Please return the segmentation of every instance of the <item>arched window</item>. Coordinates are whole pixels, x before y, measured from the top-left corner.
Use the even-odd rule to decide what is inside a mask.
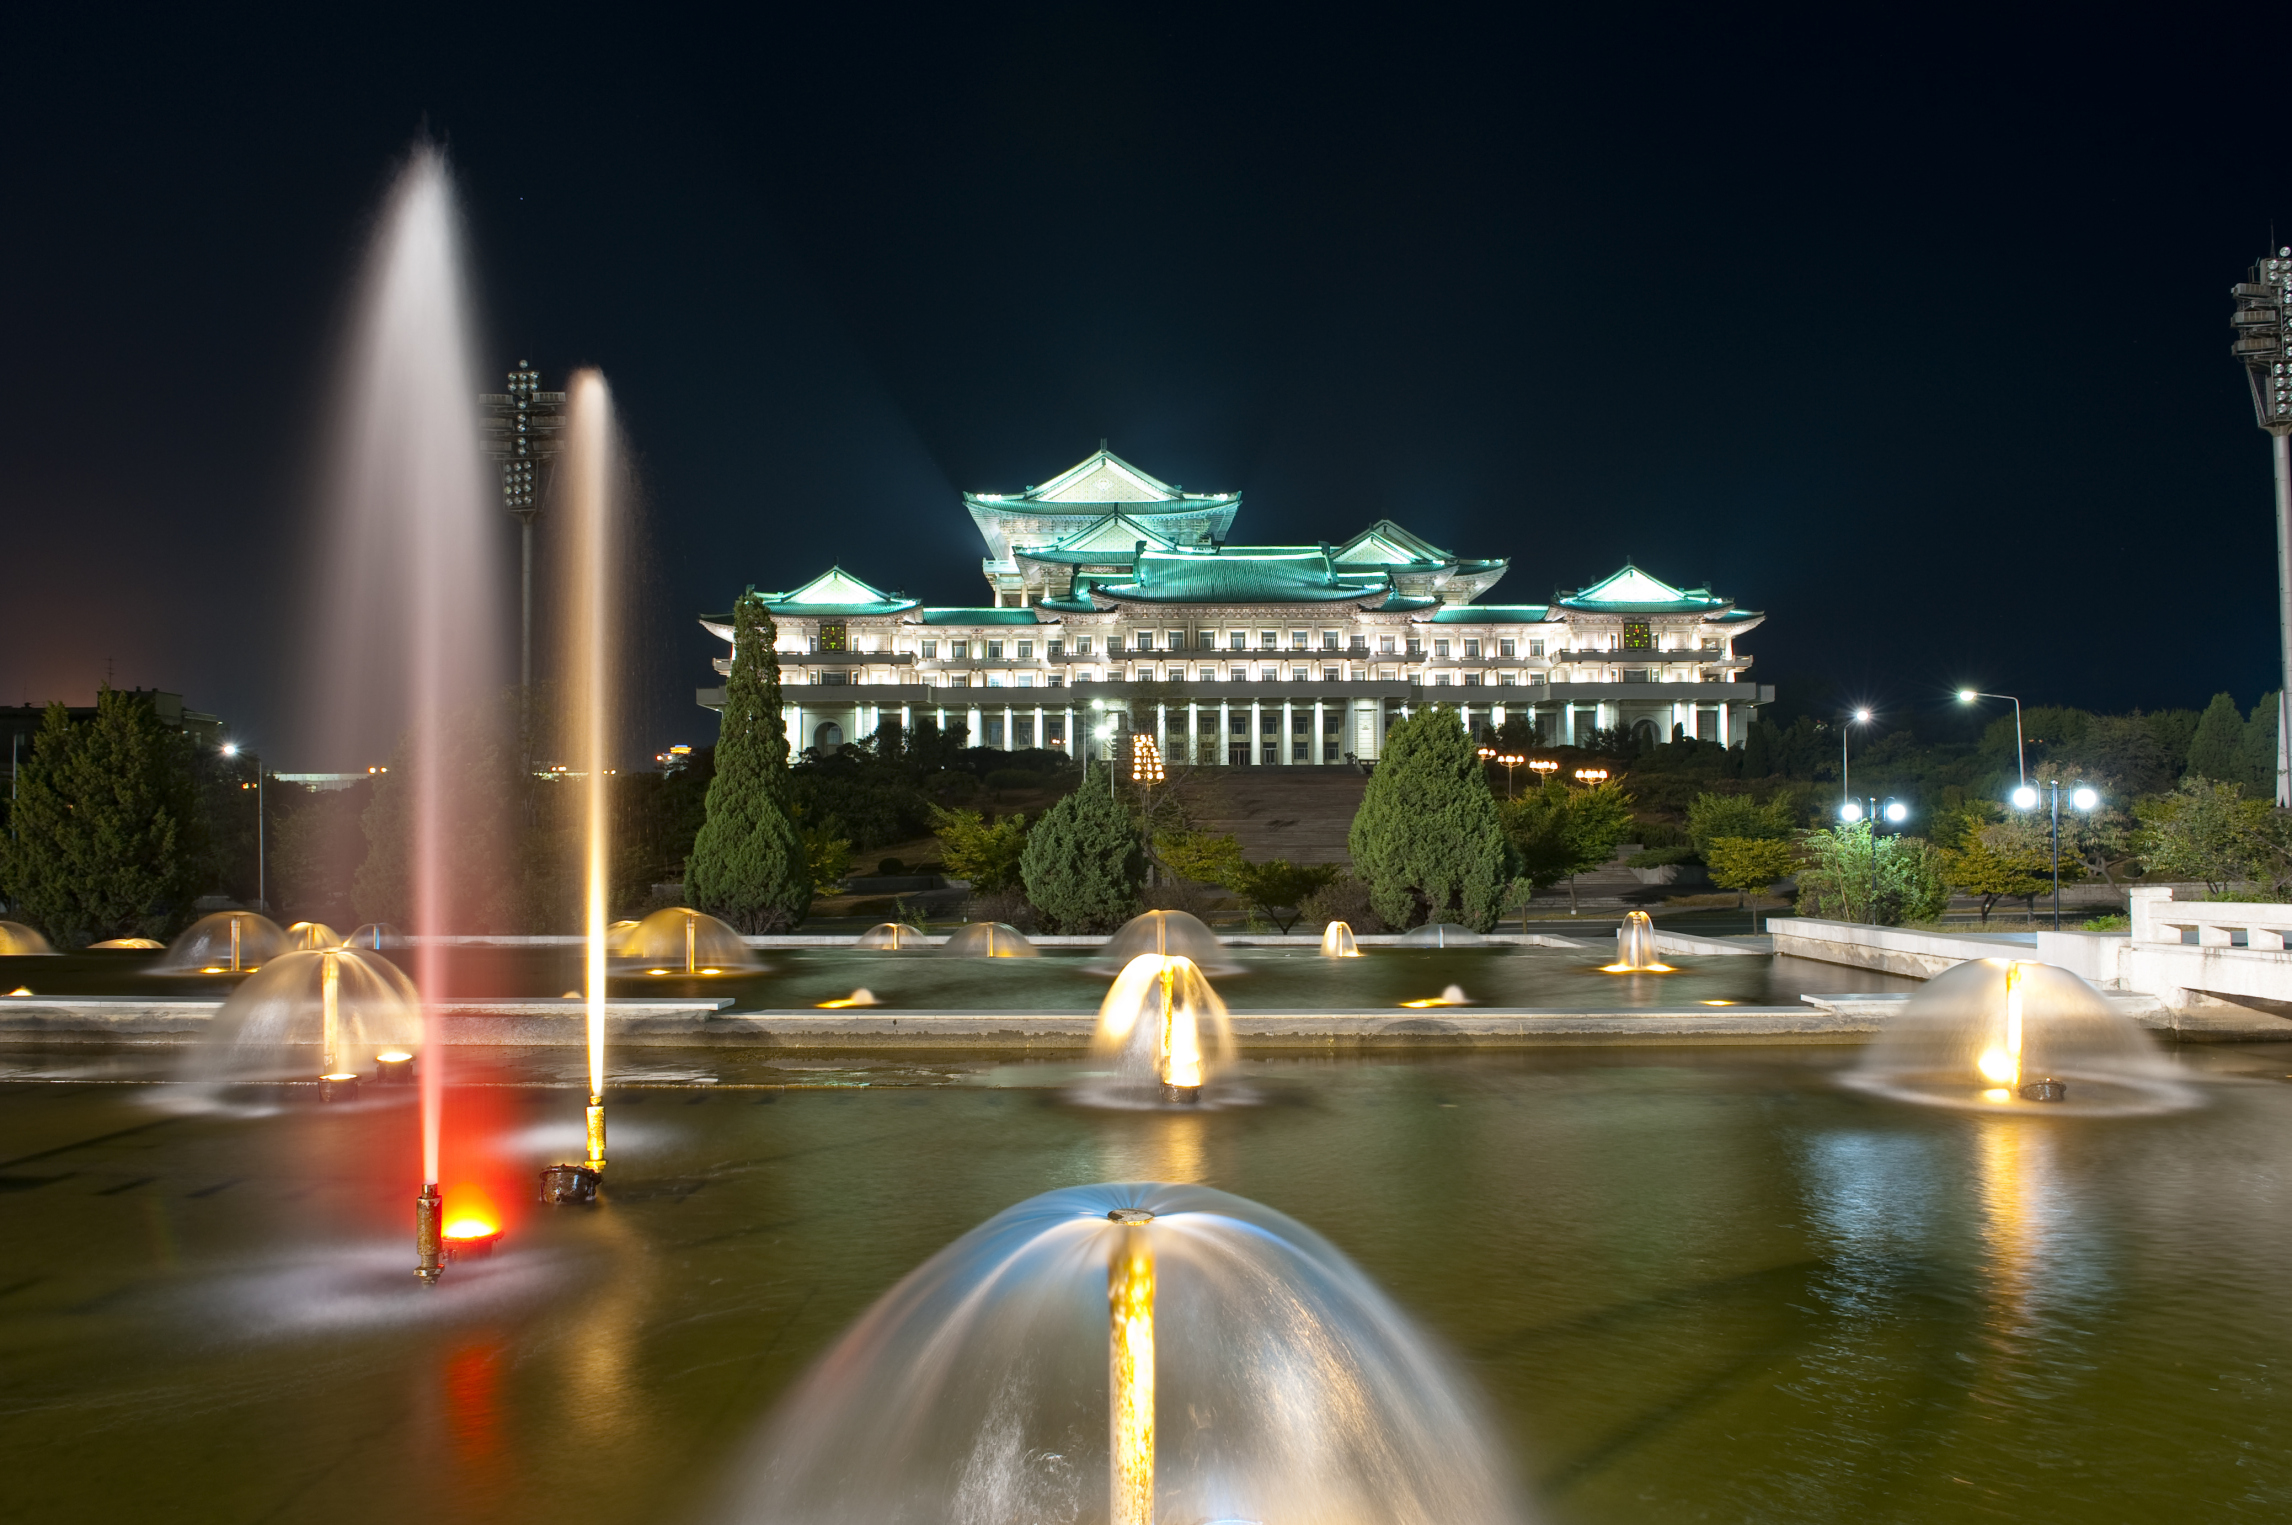
[[[1657,746],[1660,740],[1655,722],[1644,718],[1633,724],[1631,733],[1636,746],[1643,749]]]
[[[815,729],[814,748],[822,754],[831,753],[843,744],[844,738],[839,725],[833,722],[824,722]]]

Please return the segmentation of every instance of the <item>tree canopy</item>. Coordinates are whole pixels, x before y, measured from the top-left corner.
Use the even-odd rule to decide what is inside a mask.
[[[1136,827],[1106,786],[1105,768],[1096,765],[1086,771],[1082,786],[1047,809],[1028,835],[1019,866],[1027,897],[1052,931],[1068,933],[1112,931],[1138,912],[1145,862]]]
[[[781,931],[799,924],[808,911],[813,891],[807,849],[794,819],[788,743],[782,718],[775,624],[764,601],[750,588],[735,602],[734,651],[705,817],[686,868],[687,901],[747,932]]]
[[[1392,726],[1350,831],[1349,844],[1356,875],[1369,886],[1371,903],[1388,925],[1405,929],[1434,919],[1451,920],[1481,931],[1492,929],[1503,910],[1507,889],[1506,854],[1497,806],[1473,741],[1453,708],[1433,704]]]

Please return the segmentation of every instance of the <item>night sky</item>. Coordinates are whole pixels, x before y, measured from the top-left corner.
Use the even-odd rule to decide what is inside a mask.
[[[1339,540],[1384,515],[1459,553],[1513,558],[1493,600],[1537,602],[1635,561],[1772,612],[1746,646],[1795,708],[1864,700],[1914,724],[1960,683],[2104,709],[2197,705],[2222,688],[2247,705],[2277,678],[2268,449],[2228,351],[2228,287],[2292,222],[2292,175],[2261,11],[2233,23],[1873,9],[1545,20],[1522,8],[1445,14],[1064,5],[1033,12],[832,8],[666,25],[615,12],[523,7],[539,38],[453,10],[305,11],[257,23],[18,15],[1,63],[0,342],[0,701],[87,700],[100,680],[183,691],[290,769],[357,764],[313,755],[297,704],[321,435],[354,270],[384,188],[419,134],[447,144],[469,212],[491,372],[529,356],[555,384],[577,363],[607,370],[641,459],[647,552],[632,753],[714,736],[690,695],[721,648],[691,622],[745,586],[790,588],[832,563],[932,602],[982,602],[981,546],[955,494],[1039,483],[1099,443],[1187,488],[1244,492],[1237,542]]]

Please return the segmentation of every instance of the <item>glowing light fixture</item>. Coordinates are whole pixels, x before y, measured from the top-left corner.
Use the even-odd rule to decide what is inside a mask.
[[[2016,807],[2024,810],[2035,808],[2039,801],[2038,791],[2026,785],[2014,789],[2010,798]]]
[[[1909,812],[1906,804],[1898,801],[1889,801],[1884,808],[1884,817],[1889,823],[1899,824],[1906,820]]]
[[[1155,1465],[1155,1264],[1148,1228],[1154,1215],[1144,1209],[1109,1210],[1108,1219],[1121,1226],[1109,1261],[1111,1438],[1109,1525],[1154,1525]]]
[[[460,1218],[446,1224],[441,1236],[443,1261],[450,1262],[487,1258],[498,1248],[502,1233],[500,1226],[479,1218]]]
[[[1860,822],[1864,815],[1864,809],[1860,802],[1850,800],[1841,806],[1838,813],[1841,819],[1850,824]]]
[[[400,1049],[379,1053],[376,1057],[376,1081],[383,1084],[396,1084],[409,1082],[413,1077],[413,1055]]]
[[[2089,787],[2079,787],[2072,793],[2072,804],[2081,811],[2090,811],[2098,807],[2099,801],[2098,793]]]

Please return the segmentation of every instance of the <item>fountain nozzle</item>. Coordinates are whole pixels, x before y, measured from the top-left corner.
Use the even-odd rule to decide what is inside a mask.
[[[1160,1088],[1163,1102],[1184,1105],[1198,1105],[1201,1097],[1201,1085],[1188,1086],[1176,1084],[1165,1081]]]
[[[1151,1210],[1139,1208],[1116,1208],[1108,1211],[1106,1217],[1109,1221],[1121,1224],[1138,1225],[1153,1222],[1155,1215]]]
[[[428,1183],[417,1199],[417,1265],[415,1274],[424,1284],[434,1286],[440,1277],[443,1266],[443,1248],[441,1230],[442,1198],[435,1183]]]
[[[2058,1103],[2066,1101],[2067,1088],[2065,1082],[2050,1077],[2030,1082],[2019,1087],[2019,1094],[2022,1099],[2035,1102]]]

